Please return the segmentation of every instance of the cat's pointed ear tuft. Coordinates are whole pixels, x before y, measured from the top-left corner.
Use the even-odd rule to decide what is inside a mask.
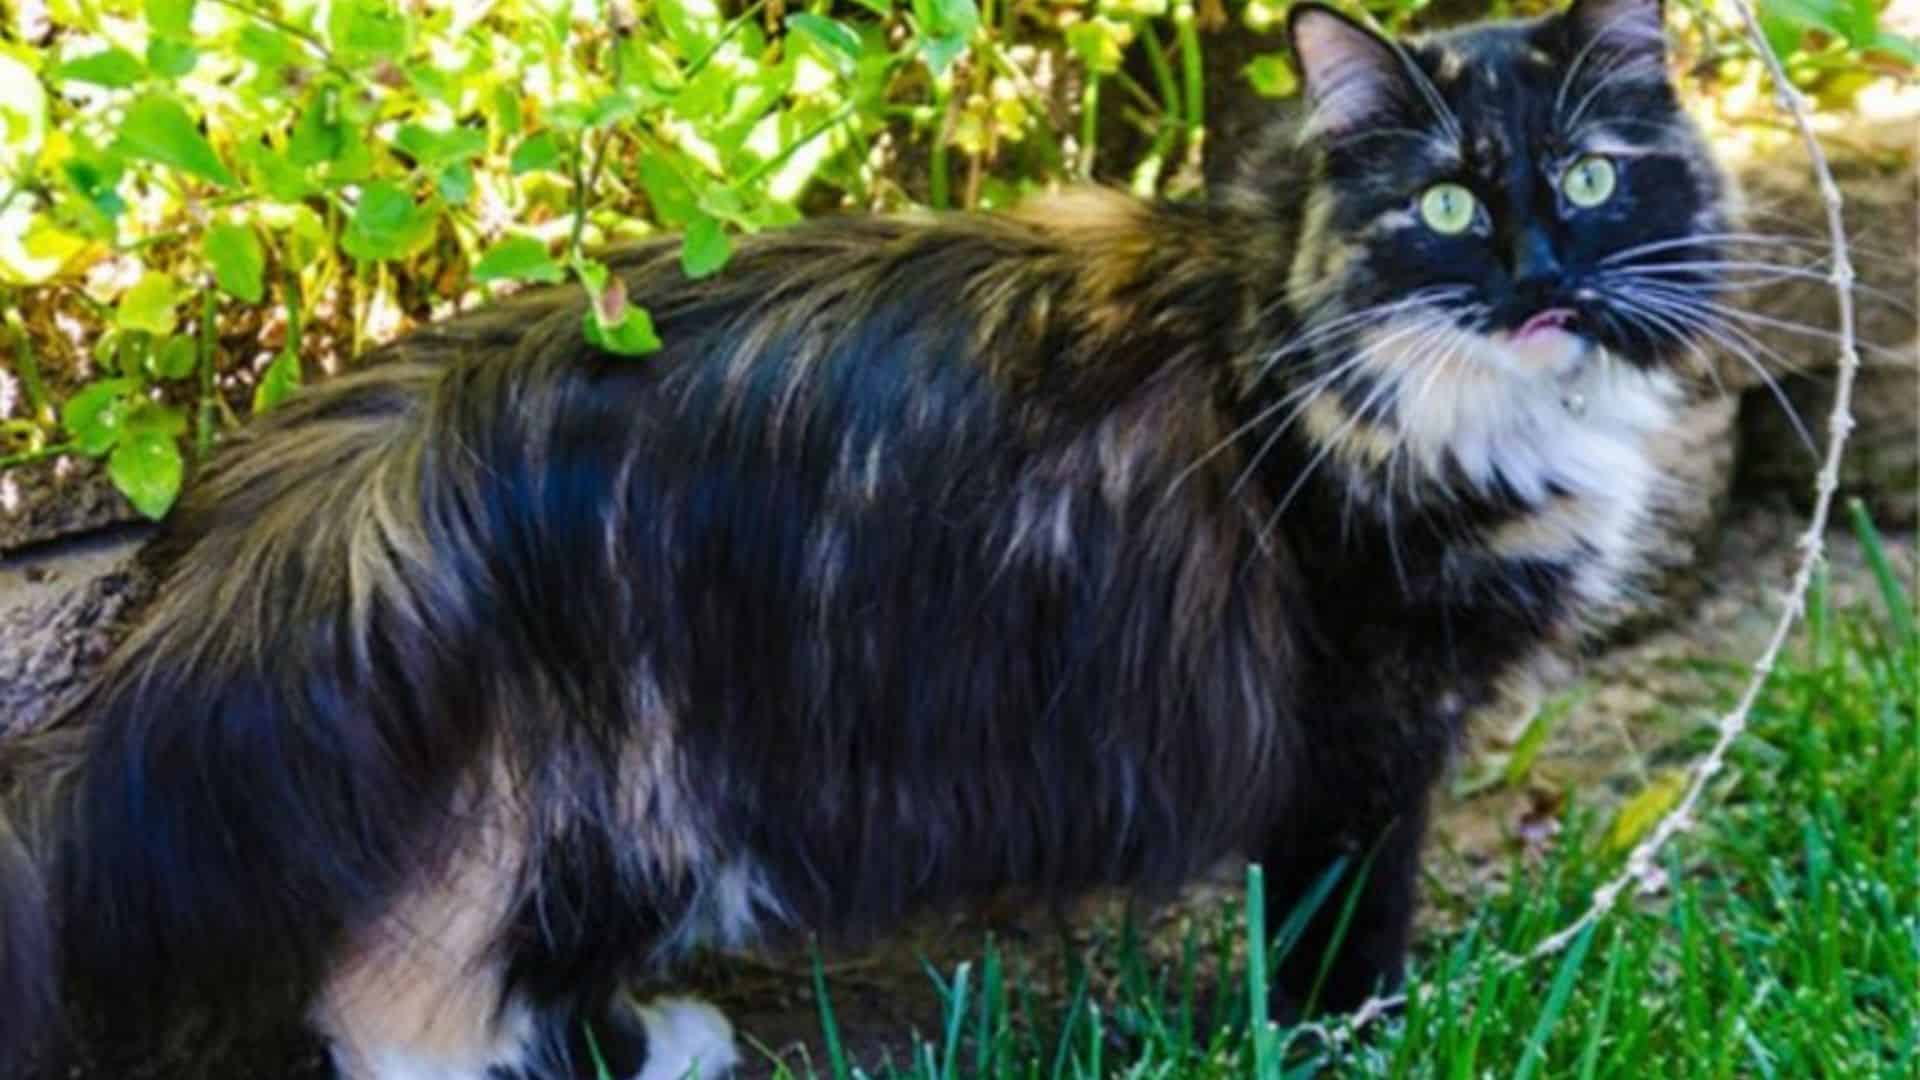
[[[1312,109],[1301,133],[1302,139],[1354,130],[1375,117],[1395,100],[1405,76],[1398,53],[1387,41],[1334,9],[1314,3],[1295,4],[1288,15],[1287,32]]]
[[[1662,0],[1574,0],[1564,16],[1572,29],[1574,38],[1584,46],[1593,45],[1604,51],[1633,55],[1644,55],[1651,59],[1663,60],[1665,44]]]

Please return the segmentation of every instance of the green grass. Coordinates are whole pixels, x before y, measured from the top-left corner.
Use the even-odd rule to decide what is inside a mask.
[[[1665,887],[1626,902],[1561,955],[1503,973],[1496,957],[1520,951],[1573,920],[1622,859],[1591,811],[1569,808],[1561,837],[1542,865],[1513,867],[1511,888],[1486,898],[1456,929],[1429,934],[1416,953],[1405,1009],[1342,1048],[1309,1031],[1247,1024],[1262,1011],[1270,962],[1240,946],[1261,931],[1258,871],[1249,874],[1250,904],[1189,922],[1184,940],[1149,951],[1125,925],[1084,958],[1073,957],[1067,993],[1046,993],[1031,985],[1026,966],[989,943],[982,957],[933,978],[945,1010],[937,1033],[918,1042],[913,1059],[877,1069],[880,1074],[927,1080],[961,1077],[1361,1077],[1915,1077],[1920,1070],[1920,755],[1915,732],[1920,666],[1911,591],[1888,572],[1874,604],[1837,612],[1818,588],[1808,621],[1775,675],[1694,827],[1664,853]],[[823,984],[816,982],[834,1080],[867,1075],[844,1055]],[[1875,568],[1887,565],[1869,526],[1860,530]],[[1712,734],[1703,726],[1691,749],[1704,750]],[[1283,948],[1289,927],[1272,927]]]

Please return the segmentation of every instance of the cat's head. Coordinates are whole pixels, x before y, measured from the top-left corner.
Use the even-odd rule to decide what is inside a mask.
[[[1718,243],[1729,230],[1730,198],[1703,140],[1678,104],[1667,70],[1660,0],[1575,0],[1567,10],[1543,18],[1489,23],[1406,41],[1391,41],[1330,8],[1302,3],[1291,11],[1289,32],[1306,91],[1305,113],[1292,130],[1288,156],[1308,173],[1285,294],[1298,328],[1293,347],[1310,377],[1328,374],[1327,365],[1349,364],[1323,387],[1339,391],[1358,426],[1421,427],[1436,441],[1452,438],[1440,421],[1499,423],[1499,414],[1558,392],[1577,410],[1579,390],[1561,391],[1594,367],[1627,365],[1645,374],[1687,362],[1698,322],[1675,297],[1710,285]]]

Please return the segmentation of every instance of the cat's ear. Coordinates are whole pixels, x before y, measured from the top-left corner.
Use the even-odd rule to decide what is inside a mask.
[[[1662,0],[1574,0],[1563,16],[1572,32],[1572,37],[1581,48],[1595,47],[1600,50],[1664,63],[1665,42]]]
[[[1404,89],[1405,72],[1400,54],[1388,41],[1339,12],[1316,3],[1299,3],[1290,9],[1286,29],[1312,109],[1301,135],[1302,139],[1358,129],[1392,105]]]

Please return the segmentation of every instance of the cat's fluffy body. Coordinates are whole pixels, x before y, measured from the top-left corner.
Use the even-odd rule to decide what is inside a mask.
[[[1590,0],[1563,17],[1465,31],[1395,50],[1321,8],[1301,7],[1293,25],[1316,108],[1213,204],[1158,207],[1095,191],[1051,197],[1004,216],[836,220],[748,239],[717,279],[685,280],[669,243],[611,258],[666,345],[646,359],[609,358],[584,343],[578,292],[541,290],[418,331],[254,425],[198,476],[148,555],[166,576],[159,596],[67,721],[0,760],[18,836],[0,833],[0,917],[14,1021],[60,977],[138,1037],[201,1006],[240,1024],[306,1014],[356,1080],[585,1075],[581,1020],[624,1076],[665,1069],[672,1045],[718,1069],[717,1019],[686,1003],[637,1011],[617,989],[690,946],[735,946],[772,933],[872,933],[917,910],[1010,891],[1057,898],[1112,884],[1163,893],[1234,850],[1262,860],[1279,913],[1342,856],[1365,876],[1321,1003],[1343,1008],[1399,978],[1427,797],[1469,709],[1537,648],[1569,640],[1628,584],[1654,474],[1643,449],[1678,394],[1679,337],[1613,317],[1575,278],[1633,243],[1721,231],[1719,180],[1676,109],[1658,62],[1658,8],[1646,0]],[[1621,222],[1575,221],[1531,180],[1600,142],[1623,163]],[[1438,175],[1461,178],[1485,199],[1485,234],[1435,243],[1408,202]],[[1323,912],[1277,973],[1288,1004],[1302,1003],[1331,931]],[[1573,92],[1618,122],[1568,133],[1546,106],[1571,68]],[[1515,332],[1548,304],[1578,309],[1578,331]],[[1526,277],[1545,245],[1562,285]]]

